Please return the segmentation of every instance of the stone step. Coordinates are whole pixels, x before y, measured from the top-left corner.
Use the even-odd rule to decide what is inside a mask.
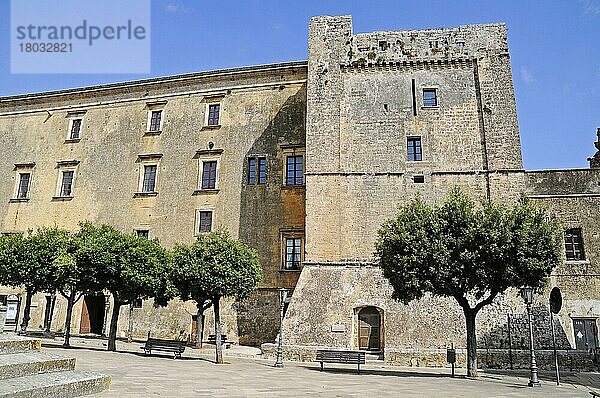
[[[75,366],[75,359],[45,352],[35,351],[16,353],[9,355],[0,355],[0,380],[42,373],[73,370]]]
[[[375,361],[383,361],[383,356],[380,354],[366,354],[365,357],[366,361],[372,362]]]
[[[110,377],[91,372],[73,371],[64,371],[31,375],[3,380],[0,384],[0,398],[27,398],[42,397],[67,398],[98,393],[109,388],[111,380]]]
[[[0,333],[0,355],[26,352],[34,350],[39,351],[41,346],[41,340],[39,339],[31,338],[20,336],[13,334],[6,334]]]

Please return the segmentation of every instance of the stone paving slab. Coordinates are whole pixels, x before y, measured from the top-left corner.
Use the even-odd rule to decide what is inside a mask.
[[[578,383],[588,383],[590,387],[569,382],[557,387],[552,380],[551,374],[545,375],[540,388],[527,387],[527,373],[482,372],[479,379],[473,380],[462,377],[451,378],[449,368],[405,368],[368,362],[358,375],[354,366],[344,365],[330,365],[321,373],[318,364],[286,362],[283,369],[272,368],[272,361],[246,358],[235,358],[226,352],[226,365],[216,365],[210,361],[213,357],[212,350],[187,350],[183,359],[174,360],[168,355],[144,356],[139,349],[140,343],[117,343],[119,352],[106,352],[100,340],[95,347],[88,343],[86,348],[70,349],[48,348],[49,351],[76,357],[79,369],[104,373],[113,377],[111,389],[93,396],[98,398],[121,397],[297,397],[307,396],[328,397],[442,397],[446,398],[461,397],[469,398],[490,397],[548,397],[552,398],[589,397],[588,391],[593,383],[600,382],[600,374],[588,374],[578,379]],[[457,373],[464,373],[464,369],[459,369]]]

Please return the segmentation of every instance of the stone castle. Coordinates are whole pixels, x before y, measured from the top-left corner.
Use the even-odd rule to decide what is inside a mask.
[[[0,162],[0,231],[9,234],[42,225],[56,225],[74,230],[80,220],[109,224],[151,238],[158,237],[165,246],[192,242],[198,234],[223,226],[259,252],[265,278],[255,295],[241,302],[227,301],[222,315],[227,336],[243,345],[273,342],[279,330],[279,288],[292,292],[283,324],[286,356],[309,360],[318,346],[369,350],[392,364],[440,364],[445,347],[465,345],[463,313],[455,303],[430,296],[406,306],[391,300],[391,289],[373,262],[374,241],[380,224],[395,213],[397,205],[420,195],[431,203],[440,200],[457,184],[479,199],[512,200],[522,193],[545,205],[562,222],[565,232],[565,262],[554,271],[548,290],[536,298],[536,334],[539,347],[549,348],[547,296],[553,285],[562,289],[565,304],[557,320],[561,347],[585,354],[597,346],[597,319],[600,315],[600,154],[590,158],[590,169],[526,171],[523,167],[506,28],[503,24],[467,25],[456,28],[353,34],[351,16],[311,18],[309,29],[308,61],[213,71],[43,93],[0,98],[0,144],[5,150]],[[478,315],[479,346],[489,350],[482,362],[491,366],[504,361],[502,349],[527,347],[523,302],[513,290]],[[150,300],[121,309],[119,335],[143,338],[150,329],[155,336],[188,338],[196,333],[195,303],[174,301],[164,308],[155,308]],[[72,332],[106,334],[111,297],[102,295],[85,297],[75,308]],[[42,328],[53,310],[51,330],[63,330],[65,302],[40,293],[35,300],[30,326]],[[0,288],[0,298],[12,305],[11,323],[17,324],[24,292],[18,289]],[[264,351],[271,354],[273,345],[263,344]]]

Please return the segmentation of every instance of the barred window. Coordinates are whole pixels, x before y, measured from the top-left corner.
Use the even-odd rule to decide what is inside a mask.
[[[565,231],[565,248],[566,260],[571,261],[584,260],[585,258],[582,236],[582,232],[581,228],[573,228]]]
[[[136,235],[139,237],[149,239],[149,230],[136,230]]]

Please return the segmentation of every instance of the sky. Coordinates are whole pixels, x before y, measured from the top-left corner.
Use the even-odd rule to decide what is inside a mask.
[[[9,50],[10,4],[9,0],[0,0],[0,96],[52,90],[184,73],[244,66],[303,60],[307,59],[307,32],[309,17],[317,15],[352,15],[354,33],[361,32],[449,27],[473,23],[505,22],[507,26],[525,169],[588,168],[587,158],[595,153],[596,128],[600,126],[600,0],[532,0],[476,1],[430,0],[426,1],[374,0],[300,0],[294,1],[268,0],[222,1],[188,0],[151,0],[151,72],[147,74],[11,74]]]

